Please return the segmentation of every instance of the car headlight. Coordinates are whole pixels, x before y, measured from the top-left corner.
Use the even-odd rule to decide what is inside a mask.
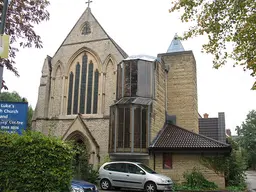
[[[85,191],[81,188],[76,187],[72,187],[72,191],[70,192],[83,192]]]
[[[162,183],[166,183],[164,184],[168,183],[168,180],[167,180],[160,178],[159,177],[159,181]]]

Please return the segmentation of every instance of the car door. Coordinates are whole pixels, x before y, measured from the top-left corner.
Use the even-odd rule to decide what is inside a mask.
[[[108,169],[108,178],[110,178],[111,182],[113,187],[126,187],[127,168],[125,163],[111,163]]]
[[[144,188],[144,184],[146,179],[146,175],[144,171],[141,168],[134,164],[127,164],[128,173],[126,174],[127,176],[127,187],[131,188],[135,188],[142,189]]]

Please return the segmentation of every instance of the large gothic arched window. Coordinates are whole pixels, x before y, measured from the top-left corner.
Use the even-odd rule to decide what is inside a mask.
[[[68,115],[81,113],[82,114],[97,114],[98,109],[99,76],[99,72],[97,68],[97,64],[94,59],[90,58],[86,53],[76,59],[71,65],[69,73],[68,87],[67,112]]]

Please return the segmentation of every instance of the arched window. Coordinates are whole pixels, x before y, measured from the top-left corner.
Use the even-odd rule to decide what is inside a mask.
[[[78,110],[78,96],[79,88],[80,72],[80,65],[81,64],[77,63],[76,68],[75,76],[75,80],[74,95],[74,99],[73,104],[74,102],[73,110],[73,114],[77,114]]]
[[[93,113],[95,114],[97,113],[98,101],[98,88],[99,74],[98,70],[95,71],[94,84],[94,92],[93,107]]]
[[[98,114],[98,110],[99,76],[99,72],[97,68],[97,64],[95,60],[90,54],[84,54],[77,57],[71,65],[70,70],[68,84],[68,88],[67,111],[67,115],[78,114],[78,113],[85,114]],[[79,64],[82,63],[82,65]]]
[[[68,103],[67,114],[70,115],[71,113],[72,100],[73,90],[73,75],[74,77],[73,72],[70,72],[69,79],[69,86],[68,99]]]
[[[80,113],[84,113],[85,109],[85,102],[86,86],[86,82],[87,66],[87,55],[84,55],[82,61],[82,72],[81,85],[80,100]]]
[[[91,27],[89,22],[88,21],[86,22],[85,23],[82,29],[82,35],[86,35],[91,33]]]
[[[87,114],[91,114],[92,94],[92,90],[93,74],[93,64],[94,63],[90,62],[89,67],[88,77],[88,81],[87,96],[87,108],[86,112]]]

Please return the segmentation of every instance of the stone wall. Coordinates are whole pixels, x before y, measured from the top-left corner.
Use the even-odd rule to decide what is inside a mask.
[[[196,63],[192,51],[183,51],[185,52],[168,53],[164,54],[160,54],[161,57],[168,68],[169,68],[167,84],[167,101],[168,99],[167,110],[169,115],[176,115],[176,124],[179,126],[198,133],[199,132],[198,123],[198,112],[197,89],[197,82]]]
[[[200,161],[200,155],[177,154],[172,154],[172,169],[163,169],[163,154],[158,152],[155,156],[155,171],[170,177],[174,182],[180,183],[184,181],[183,174],[184,172],[188,171],[188,172],[192,170],[195,167],[199,169],[201,173],[202,172],[206,179],[215,183],[221,188],[225,188],[225,180],[223,176],[219,175],[217,175],[214,171],[209,169],[201,164]],[[152,164],[153,163],[151,161],[150,165],[153,169]]]
[[[83,125],[79,124],[73,124],[73,122],[77,120],[71,119],[51,119],[47,120],[38,120],[36,121],[34,126],[37,127],[37,131],[39,131],[46,135],[51,135],[56,136],[62,138],[70,128],[73,125],[72,130],[70,134],[65,137],[67,137],[73,133],[73,132],[78,131],[80,132],[82,136],[86,137],[86,133],[84,128]],[[99,152],[100,160],[101,162],[105,159],[104,158],[108,153],[108,149],[109,127],[109,119],[105,118],[106,119],[83,119],[84,123],[99,146]],[[85,138],[86,140],[90,140],[89,138]]]
[[[165,122],[165,102],[166,86],[166,82],[165,78],[166,73],[164,67],[161,63],[157,62],[156,64],[155,73],[155,98],[153,102],[152,108],[151,119],[151,143],[156,136],[161,129],[162,129]]]

